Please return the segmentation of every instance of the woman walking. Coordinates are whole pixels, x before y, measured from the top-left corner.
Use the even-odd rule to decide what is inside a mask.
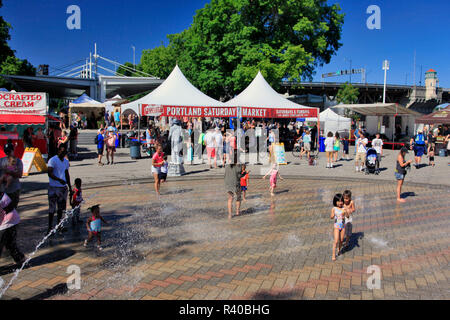
[[[406,200],[401,198],[401,191],[405,176],[406,176],[406,168],[411,165],[412,161],[410,160],[409,160],[405,162],[405,156],[408,152],[408,150],[406,147],[402,147],[398,155],[397,159],[395,172],[395,176],[397,180],[397,201],[402,203],[406,202]]]
[[[333,161],[334,143],[334,139],[332,131],[328,132],[327,137],[324,142],[327,159],[327,167],[325,168],[333,168]]]
[[[160,181],[159,177],[161,172],[161,168],[164,163],[164,154],[162,150],[162,147],[163,146],[159,145],[156,147],[156,151],[152,158],[152,172],[155,182],[154,187],[155,185],[155,190],[158,196],[160,195]]]
[[[225,183],[225,187],[227,192],[228,200],[228,219],[232,219],[232,204],[234,196],[236,196],[236,216],[239,216],[240,212],[241,196],[241,187],[240,183],[241,173],[241,166],[237,162],[237,153],[235,150],[233,153],[233,159],[232,163],[227,163],[225,167],[225,178],[224,176]]]

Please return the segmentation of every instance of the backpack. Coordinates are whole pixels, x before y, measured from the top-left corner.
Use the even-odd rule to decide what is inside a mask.
[[[423,145],[425,145],[425,141],[424,136],[423,134],[417,134],[415,138],[415,143],[420,146]]]
[[[98,135],[96,135],[94,142],[96,145],[97,145],[99,141],[98,140]]]

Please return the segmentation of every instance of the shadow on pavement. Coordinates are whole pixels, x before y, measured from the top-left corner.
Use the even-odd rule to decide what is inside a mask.
[[[360,248],[359,241],[359,240],[364,238],[364,232],[358,232],[356,233],[352,233],[351,238],[350,236],[349,244],[346,250],[345,251],[347,252],[352,250],[356,247]]]
[[[26,300],[41,300],[48,299],[56,295],[63,295],[67,293],[68,291],[67,284],[65,283],[61,283],[57,285],[50,289],[48,289],[44,292],[29,298]]]
[[[286,292],[274,294],[268,291],[261,291],[257,292],[250,297],[249,300],[288,300],[291,298],[298,297],[303,295],[303,289],[296,289],[298,290],[293,290]],[[294,299],[297,300],[298,298]]]

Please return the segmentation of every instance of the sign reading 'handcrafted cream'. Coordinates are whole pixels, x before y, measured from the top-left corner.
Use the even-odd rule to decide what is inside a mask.
[[[46,115],[47,100],[45,93],[14,93],[8,92],[6,93],[0,93],[0,114],[16,114],[39,115]]]

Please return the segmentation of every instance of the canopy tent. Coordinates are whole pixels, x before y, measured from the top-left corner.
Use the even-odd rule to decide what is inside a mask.
[[[115,103],[119,101],[123,100],[121,96],[117,94],[117,95],[112,98],[105,100],[104,105],[105,103],[105,112],[110,112],[110,113],[114,112],[114,103]]]
[[[0,92],[10,92],[5,88],[0,88]]]
[[[73,101],[69,103],[69,117],[70,121],[72,120],[71,115],[74,112],[82,112],[88,115],[88,113],[94,113],[97,117],[101,115],[101,110],[102,112],[104,107],[105,109],[105,104],[97,101],[93,99],[84,93],[84,94],[79,97]]]
[[[342,104],[334,106],[333,108],[345,109],[349,109],[360,114],[368,116],[388,116],[405,115],[420,116],[421,114],[415,111],[406,108],[396,103],[377,103],[375,104]]]
[[[133,102],[122,105],[122,113],[131,108],[137,115],[152,116],[157,116],[161,115],[176,117],[189,117],[214,116],[209,114],[209,111],[222,107],[223,103],[212,98],[204,94],[190,83],[186,78],[177,64],[172,72],[163,83],[150,93],[143,97]]]
[[[378,132],[383,133],[388,137],[392,137],[392,141],[398,130],[402,134],[410,135],[410,128],[415,128],[414,120],[422,115],[419,112],[406,108],[396,103],[377,103],[375,104],[342,104],[332,107],[335,109],[349,109],[362,115],[366,116],[366,128],[369,133],[374,134]],[[403,121],[402,117],[406,117],[406,121]]]
[[[421,117],[416,119],[414,123],[421,124],[450,124],[450,108],[448,107],[446,108],[427,115]]]
[[[319,108],[307,107],[291,101],[282,96],[278,93],[269,85],[260,71],[245,90],[235,97],[224,104],[228,106],[241,107],[241,117],[276,118],[315,118],[316,122],[318,117]]]
[[[351,119],[341,116],[336,113],[329,108],[320,113],[319,119],[320,117],[321,127],[323,128],[325,133],[332,131],[333,133],[338,132],[344,132],[348,135],[351,129]]]

